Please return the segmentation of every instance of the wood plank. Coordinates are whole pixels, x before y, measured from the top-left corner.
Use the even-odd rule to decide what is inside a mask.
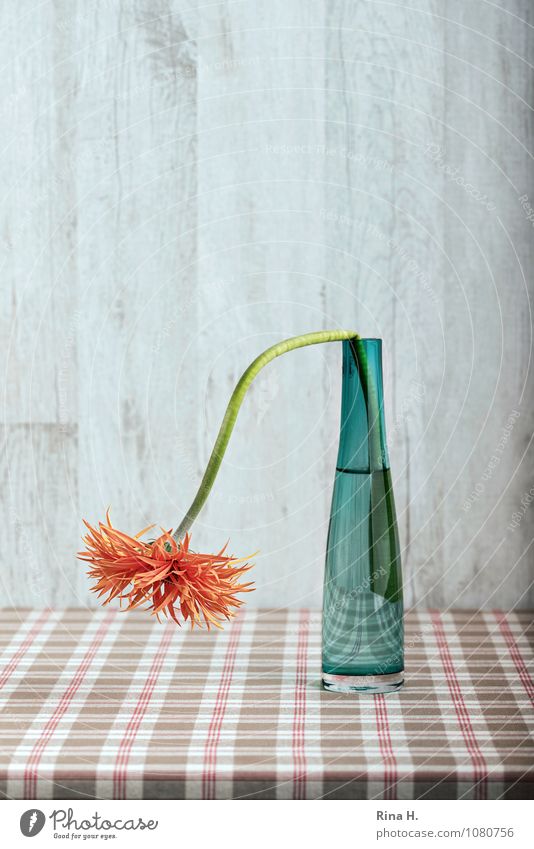
[[[0,106],[0,178],[2,189],[0,216],[2,285],[0,289],[0,331],[2,338],[0,365],[4,379],[2,387],[4,419],[9,422],[60,422],[68,426],[77,419],[76,314],[76,205],[75,174],[71,168],[74,142],[71,117],[75,100],[76,66],[68,34],[56,25],[68,4],[59,2],[30,9],[20,8],[18,4],[4,4],[2,11],[2,58],[5,66],[2,102]]]
[[[198,409],[204,462],[208,456],[233,386],[251,360],[272,343],[297,333],[329,326],[333,317],[325,310],[322,201],[324,154],[323,12],[320,5],[303,2],[262,4],[223,3],[203,11],[199,36],[199,151],[198,252],[200,288],[198,308],[201,354],[198,377],[202,398]],[[195,531],[202,547],[222,544],[230,535],[232,550],[245,554],[260,549],[255,576],[259,592],[250,601],[275,606],[291,599],[293,604],[320,604],[325,540],[337,440],[338,398],[331,408],[332,378],[337,390],[340,350],[300,351],[272,363],[258,378],[243,406],[220,476]]]
[[[451,329],[447,372],[441,402],[443,460],[435,459],[442,482],[444,526],[449,530],[440,558],[443,571],[433,579],[445,601],[466,606],[527,604],[532,592],[532,553],[527,550],[532,539],[533,513],[526,515],[517,528],[509,529],[511,518],[532,485],[528,447],[534,424],[532,401],[533,382],[528,353],[533,342],[527,274],[534,258],[532,231],[518,198],[525,193],[533,197],[532,157],[533,119],[530,106],[534,42],[531,29],[519,19],[533,21],[532,5],[521,0],[507,6],[507,13],[482,3],[448,2],[444,38],[447,85],[451,92],[447,99],[445,138],[436,167],[446,173],[443,200],[447,211],[444,221],[444,246],[450,261],[447,276],[446,326]],[[456,397],[456,409],[451,413],[451,398]]]
[[[51,424],[4,425],[1,430],[0,465],[0,511],[4,518],[1,575],[3,604],[41,608],[48,605],[86,604],[89,594],[84,565],[75,558],[80,536],[78,509],[77,464],[77,429],[72,425],[67,427]]]
[[[111,504],[113,522],[133,534],[152,521],[167,526],[177,521],[182,508],[179,487],[200,444],[195,430],[198,389],[194,372],[187,381],[177,381],[181,360],[188,345],[196,346],[196,322],[191,308],[196,296],[195,235],[196,149],[196,48],[189,29],[195,22],[194,13],[175,1],[144,5],[103,7],[104,32],[97,14],[86,25],[82,73],[85,81],[77,115],[79,151],[85,166],[78,171],[80,197],[78,262],[83,286],[84,329],[80,339],[80,370],[84,383],[80,404],[80,513],[97,521]]]

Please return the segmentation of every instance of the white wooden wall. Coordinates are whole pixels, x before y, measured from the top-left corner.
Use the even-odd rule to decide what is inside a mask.
[[[175,526],[196,490],[231,389],[245,366],[258,352],[280,338],[311,329],[346,326],[385,340],[386,402],[408,602],[425,605],[528,606],[532,574],[532,336],[531,305],[534,219],[533,118],[534,9],[530,0],[291,0],[204,2],[192,0],[6,0],[1,4],[0,195],[2,386],[2,602],[26,605],[95,604],[82,565],[75,558],[84,517],[96,522],[111,504],[114,523],[132,534],[151,521]],[[332,346],[298,352],[266,369],[248,397],[211,499],[194,530],[196,547],[211,550],[229,538],[236,554],[259,551],[250,605],[320,605],[324,551],[338,434],[341,349]]]

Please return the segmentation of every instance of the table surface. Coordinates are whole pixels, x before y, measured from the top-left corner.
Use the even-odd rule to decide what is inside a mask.
[[[286,799],[337,798],[408,799],[419,798],[531,798],[534,787],[534,687],[532,679],[534,628],[530,612],[411,611],[406,618],[406,683],[402,692],[386,695],[347,696],[323,691],[320,685],[320,611],[246,611],[222,632],[191,631],[171,623],[161,624],[144,612],[124,613],[109,609],[52,611],[6,610],[0,612],[0,794],[6,798],[281,798]]]

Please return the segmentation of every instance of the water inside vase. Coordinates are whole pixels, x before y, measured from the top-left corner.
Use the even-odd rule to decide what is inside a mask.
[[[390,469],[369,472],[346,470],[337,468],[327,548],[323,616],[323,672],[339,675],[376,675],[393,673],[403,669],[403,611],[399,548]]]

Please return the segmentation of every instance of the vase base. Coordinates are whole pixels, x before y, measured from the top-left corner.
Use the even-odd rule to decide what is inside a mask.
[[[323,673],[322,680],[324,689],[334,692],[343,693],[357,693],[384,694],[398,691],[404,685],[404,672],[400,671],[392,674],[370,675],[339,675]]]

